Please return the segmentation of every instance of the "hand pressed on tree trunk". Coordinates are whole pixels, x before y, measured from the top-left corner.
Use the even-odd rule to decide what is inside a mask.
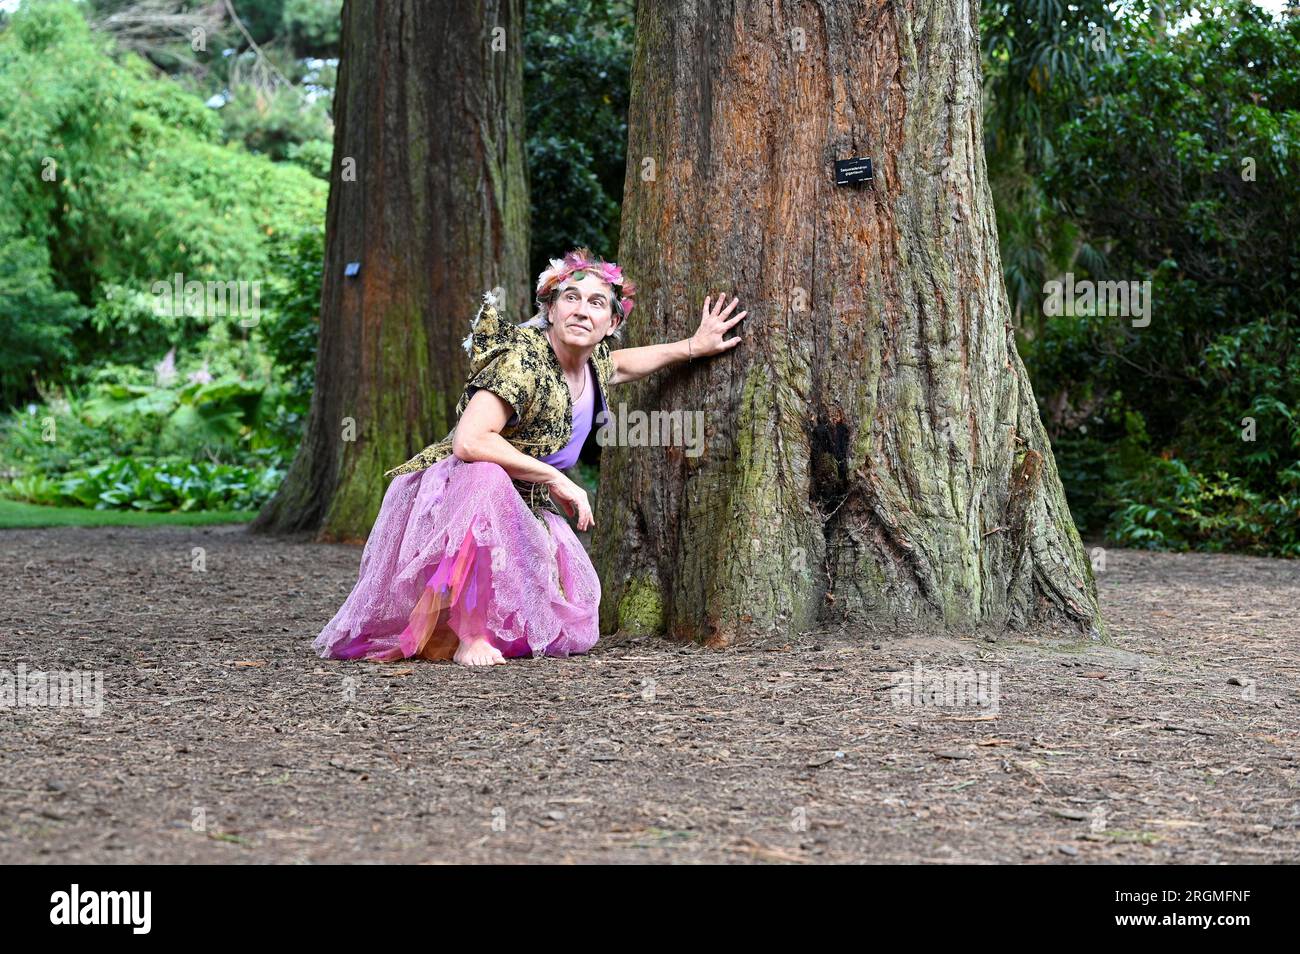
[[[730,318],[727,317],[738,303],[738,298],[734,294],[731,302],[724,311],[722,307],[727,295],[724,293],[718,296],[712,308],[709,306],[713,296],[706,297],[703,308],[700,326],[689,340],[689,359],[716,354],[733,348],[743,340],[740,334],[730,339],[724,339],[725,333],[743,319],[749,313],[745,311]]]
[[[674,364],[732,350],[742,339],[741,335],[727,340],[722,336],[746,316],[748,311],[727,317],[739,301],[734,296],[731,304],[724,309],[725,294],[717,297],[716,303],[711,306],[712,296],[705,299],[700,324],[690,339],[680,339],[670,342],[611,351],[615,371],[609,382],[614,385],[635,381]]]

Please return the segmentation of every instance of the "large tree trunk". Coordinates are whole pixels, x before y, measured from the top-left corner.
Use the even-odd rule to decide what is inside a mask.
[[[719,645],[764,634],[852,624],[862,632],[913,630],[996,632],[1024,626],[1104,639],[1091,568],[1068,510],[1050,447],[1012,333],[983,151],[976,3],[966,0],[823,0],[815,3],[711,5],[685,1],[639,4],[620,259],[646,292],[628,327],[629,347],[691,335],[706,293],[734,291],[750,314],[737,328],[746,340],[730,351],[618,388],[612,408],[704,411],[705,453],[688,457],[681,447],[604,447],[594,559],[603,581],[602,631],[662,631]],[[875,187],[833,185],[833,160],[865,155],[876,160]]]
[[[512,311],[525,313],[528,305],[528,204],[524,151],[522,0],[429,3],[418,0],[348,0],[343,9],[342,52],[335,106],[336,129],[329,201],[316,386],[304,440],[281,489],[252,525],[256,530],[318,530],[317,539],[365,540],[386,490],[382,473],[449,431],[469,363],[460,345],[484,288],[501,287]],[[349,262],[361,262],[358,276],[344,277]]]

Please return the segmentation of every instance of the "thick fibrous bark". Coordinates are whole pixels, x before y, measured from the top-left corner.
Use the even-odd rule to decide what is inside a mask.
[[[760,634],[853,621],[867,631],[916,628],[995,632],[1029,626],[1103,639],[1094,579],[1068,508],[1010,324],[982,144],[977,5],[967,0],[827,0],[806,4],[737,3],[719,14],[711,3],[639,4],[620,261],[645,291],[628,324],[629,346],[691,335],[706,293],[735,291],[750,314],[737,329],[747,340],[729,352],[615,389],[614,408],[703,410],[707,437],[703,455],[691,457],[680,447],[604,447],[595,558],[603,582],[602,631],[664,631],[721,645]],[[875,185],[834,186],[833,160],[866,155],[875,160]]]
[[[255,530],[318,530],[318,539],[365,539],[387,488],[382,473],[448,432],[469,364],[460,346],[484,288],[502,287],[511,310],[524,315],[528,306],[528,202],[524,160],[522,0],[428,3],[418,0],[348,0],[343,9],[342,55],[335,104],[336,130],[329,202],[316,388],[304,440],[281,489],[252,525]],[[349,262],[360,262],[359,275],[344,277]]]

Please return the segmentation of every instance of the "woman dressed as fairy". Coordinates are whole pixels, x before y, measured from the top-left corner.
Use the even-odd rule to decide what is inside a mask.
[[[407,658],[452,659],[464,665],[493,665],[511,657],[540,654],[564,656],[589,651],[598,640],[599,578],[565,516],[584,531],[596,523],[585,491],[561,471],[573,466],[598,414],[608,409],[608,387],[647,376],[672,364],[728,351],[743,339],[723,337],[747,312],[731,316],[737,300],[724,307],[725,295],[705,299],[700,326],[688,340],[611,351],[610,346],[631,310],[636,289],[618,267],[581,248],[552,261],[536,282],[537,315],[519,326],[501,318],[494,295],[487,293],[464,344],[470,355],[470,375],[457,407],[457,424],[445,438],[384,475],[392,479],[362,555],[358,581],[346,601],[313,642],[321,657],[391,661]]]

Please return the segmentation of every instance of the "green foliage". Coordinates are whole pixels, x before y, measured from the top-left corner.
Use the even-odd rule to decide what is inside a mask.
[[[0,350],[0,406],[8,405],[33,389],[33,374],[42,370],[56,371],[76,356],[71,338],[85,318],[86,310],[79,305],[73,293],[55,290],[50,272],[48,252],[41,244],[30,238],[0,239],[0,338],[5,344]]]
[[[242,0],[234,6],[240,21],[227,17],[225,6],[174,2],[169,17],[158,17],[156,9],[138,9],[154,0],[87,0],[93,28],[114,40],[120,49],[134,51],[211,107],[223,140],[279,160],[299,161],[314,173],[320,149],[329,149],[333,126],[329,115],[338,53],[341,0]]]
[[[24,3],[0,38],[0,160],[13,172],[0,194],[0,223],[49,249],[49,265],[42,277],[39,260],[29,255],[24,268],[37,303],[43,287],[72,292],[95,315],[70,336],[79,361],[112,350],[128,338],[137,351],[190,343],[209,334],[213,321],[200,319],[169,326],[149,321],[142,302],[156,282],[170,282],[178,272],[188,281],[265,281],[268,239],[281,231],[298,232],[322,217],[326,185],[293,165],[277,165],[221,143],[220,123],[214,113],[172,81],[153,77],[147,64],[133,55],[114,61],[104,40],[91,33],[75,6],[61,3]],[[55,344],[50,355],[31,369],[50,376],[69,356]],[[51,322],[49,302],[33,311],[33,321]]]
[[[124,509],[148,511],[255,510],[271,498],[284,476],[284,471],[276,467],[257,469],[204,462],[196,463],[182,460],[162,461],[147,464],[128,457],[71,472],[56,480],[42,475],[16,479],[4,488],[9,498],[42,505],[87,507],[95,510]]]
[[[326,185],[293,165],[278,165],[224,144],[221,118],[177,82],[156,76],[146,62],[131,54],[116,58],[107,40],[89,31],[78,9],[67,3],[25,3],[0,37],[0,157],[17,172],[0,192],[0,227],[25,236],[0,241],[0,328],[15,347],[0,360],[0,396],[7,405],[42,394],[41,402],[0,422],[5,437],[0,459],[19,493],[44,503],[93,497],[96,506],[176,507],[252,505],[261,485],[250,473],[273,475],[298,439],[296,423],[278,430],[266,420],[281,421],[281,388],[254,324],[257,316],[209,309],[168,308],[173,280],[278,286],[270,271],[297,234],[320,229]],[[128,475],[105,466],[119,456],[139,470]],[[300,405],[302,382],[289,387]]]
[[[279,33],[299,55],[325,57],[337,55],[340,35],[342,0],[285,0],[281,16]]]
[[[1113,60],[1113,36],[1120,11],[1143,5],[1131,3],[1117,4],[1103,0],[996,0],[980,7],[980,31],[984,81],[989,100],[985,113],[986,150],[991,154],[1002,154],[1019,146],[1024,151],[1027,167],[1036,172],[1052,159],[1056,127],[1075,101],[1088,94],[1091,71],[1099,64]]]
[[[226,140],[239,143],[252,152],[265,155],[277,161],[307,159],[303,164],[316,176],[321,149],[328,155],[332,148],[328,138],[331,126],[327,99],[305,100],[300,86],[279,84],[265,88],[245,82],[229,90],[218,110]]]
[[[1300,467],[1290,467],[1278,472],[1278,490],[1271,495],[1252,490],[1244,480],[1222,471],[1209,475],[1193,473],[1182,460],[1154,458],[1146,470],[1123,484],[1121,499],[1108,527],[1108,536],[1121,545],[1155,549],[1199,549],[1213,551],[1233,550],[1264,555],[1300,557]]]
[[[1001,259],[1015,326],[1031,336],[1041,331],[1041,289],[1046,279],[1070,267],[1076,257],[1096,254],[1074,224],[1053,205],[1041,179],[1042,168],[1054,159],[1056,127],[1089,95],[1091,70],[1115,56],[1111,37],[1118,28],[1117,15],[1123,7],[1103,0],[1067,4],[1059,0],[1001,0],[980,6],[980,28],[985,96],[984,141],[990,185],[997,213]]]
[[[1044,318],[1022,344],[1077,521],[1086,530],[1107,530],[1117,541],[1143,546],[1226,548],[1294,555],[1294,523],[1284,512],[1296,500],[1291,478],[1300,463],[1300,336],[1300,269],[1294,222],[1300,215],[1300,69],[1300,20],[1278,24],[1250,3],[1234,3],[1174,32],[1146,19],[1126,21],[1111,37],[1116,55],[1092,68],[1086,97],[1055,132],[1056,152],[1041,177],[1046,195],[1096,251],[1069,264],[1077,280],[1151,282],[1150,325],[1136,328],[1128,317],[1089,315]]]
[[[525,79],[528,167],[531,202],[531,269],[534,276],[547,267],[548,260],[584,244],[613,261],[617,256],[626,156],[629,69],[633,28],[632,4],[622,0],[538,0],[527,5]]]
[[[160,453],[173,453],[186,449],[207,452],[232,445],[243,435],[251,433],[263,389],[230,376],[211,381],[191,380],[178,387],[163,387],[144,385],[114,385],[101,388],[97,396],[83,404],[82,418],[92,426],[101,427],[111,419],[134,416],[156,419],[152,423],[158,430]]]
[[[267,446],[258,427],[263,391],[230,375],[207,382],[197,371],[166,385],[143,383],[143,371],[126,366],[106,366],[81,393],[71,392],[0,420],[0,467],[16,476],[3,491],[10,497],[39,504],[146,510],[243,509],[260,507],[283,477],[287,453],[283,447]]]
[[[141,370],[111,365],[98,371],[89,385],[12,414],[0,421],[3,446],[0,450],[0,466],[14,474],[38,473],[51,477],[122,455],[144,461],[168,456],[252,464],[288,452],[267,439],[261,420],[266,388],[229,375],[208,381],[200,371],[178,376],[172,383],[161,385],[145,381]]]
[[[1151,276],[1165,261],[1171,264],[1165,280],[1190,284],[1175,291],[1212,322],[1187,343],[1198,352],[1207,338],[1243,312],[1257,317],[1281,310],[1295,313],[1299,286],[1293,221],[1300,189],[1295,173],[1300,137],[1300,20],[1280,27],[1252,3],[1234,4],[1179,33],[1155,40],[1140,36],[1123,37],[1122,56],[1097,70],[1092,87],[1097,99],[1061,128],[1059,157],[1046,181],[1067,212],[1086,227],[1094,240],[1106,243],[1112,272],[1124,277]]]
[[[263,46],[278,42],[286,42],[296,54],[302,56],[319,56],[336,55],[339,38],[342,0],[239,0],[236,9],[245,27],[257,42]]]
[[[330,142],[323,140],[311,140],[301,143],[290,144],[285,150],[286,158],[302,167],[318,178],[328,182],[333,148]]]
[[[292,240],[275,244],[271,254],[273,308],[271,315],[261,323],[259,330],[283,387],[278,396],[273,426],[281,442],[288,448],[295,446],[309,410],[314,382],[324,264],[324,228],[316,227],[304,231]]]

